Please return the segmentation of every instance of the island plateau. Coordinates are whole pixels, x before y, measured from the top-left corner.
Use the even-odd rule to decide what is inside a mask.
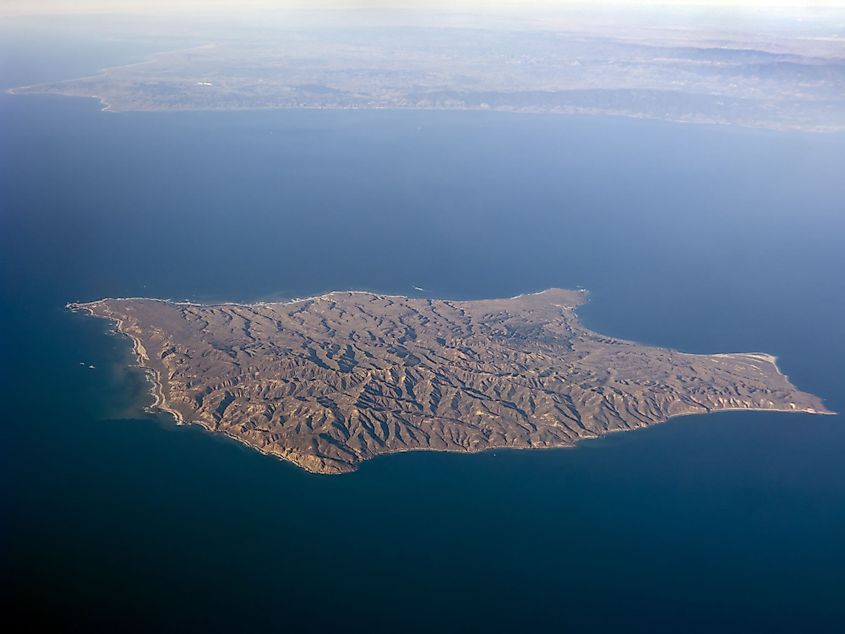
[[[382,454],[421,450],[476,452],[497,448],[566,448],[581,440],[657,424],[675,416],[734,409],[830,413],[817,396],[798,390],[778,368],[774,357],[764,353],[690,354],[601,335],[581,325],[575,309],[585,301],[586,291],[551,289],[538,293],[496,300],[454,301],[381,295],[367,292],[333,292],[318,297],[277,303],[204,305],[143,298],[107,299],[68,306],[115,322],[117,331],[131,337],[137,359],[153,381],[157,408],[171,413],[179,423],[195,423],[313,472],[331,474],[353,471],[364,461]]]

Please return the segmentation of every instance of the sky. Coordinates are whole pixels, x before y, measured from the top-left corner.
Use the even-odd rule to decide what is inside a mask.
[[[18,15],[105,12],[175,12],[217,10],[222,11],[277,8],[320,8],[343,9],[370,8],[400,8],[484,11],[502,9],[515,10],[548,9],[578,6],[633,8],[648,6],[698,6],[746,9],[757,9],[767,7],[778,7],[798,9],[815,7],[830,8],[845,8],[845,0],[594,0],[587,2],[580,0],[332,0],[0,0],[0,15]]]
[[[31,26],[52,18],[79,17],[86,21],[98,17],[111,22],[111,28],[120,28],[143,29],[141,18],[156,20],[159,30],[165,26],[199,31],[202,23],[229,21],[231,26],[283,24],[287,26],[349,26],[353,24],[388,26],[394,25],[487,27],[494,28],[638,29],[692,28],[773,33],[790,32],[796,36],[842,39],[845,32],[845,0],[363,0],[0,0],[0,27],[5,19],[11,29],[23,19]]]

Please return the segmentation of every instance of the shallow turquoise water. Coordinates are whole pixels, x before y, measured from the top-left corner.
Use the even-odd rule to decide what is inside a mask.
[[[64,311],[65,301],[129,295],[247,300],[352,288],[464,298],[507,296],[552,286],[586,286],[593,298],[582,314],[588,326],[618,336],[699,352],[758,350],[772,352],[796,383],[843,411],[845,184],[840,177],[845,139],[624,120],[464,113],[326,112],[102,114],[91,100],[0,96],[0,272],[2,284],[2,551],[5,603],[37,621],[159,629],[400,629],[503,630],[834,631],[844,616],[845,430],[842,417],[732,413],[690,418],[560,451],[498,452],[474,456],[410,454],[377,459],[347,477],[316,477],[231,442],[142,413],[146,387],[137,371],[127,370],[129,342],[107,334],[106,324]]]

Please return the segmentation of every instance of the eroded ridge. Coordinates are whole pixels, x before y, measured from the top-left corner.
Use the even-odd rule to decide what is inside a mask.
[[[574,309],[585,301],[585,292],[553,289],[502,300],[465,301],[432,300],[343,291],[286,303],[201,305],[149,299],[108,299],[69,306],[116,322],[118,331],[132,338],[139,364],[151,372],[159,408],[172,412],[179,422],[196,423],[317,473],[340,473],[354,470],[362,461],[381,454],[417,450],[474,452],[494,448],[542,448],[571,446],[579,440],[660,423],[673,416],[731,409],[775,410],[830,413],[817,396],[797,390],[777,368],[774,357],[760,353],[697,355],[639,344],[594,333],[579,323]]]

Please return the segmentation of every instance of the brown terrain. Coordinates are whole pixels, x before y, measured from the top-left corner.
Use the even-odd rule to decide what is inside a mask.
[[[155,382],[156,407],[172,413],[179,422],[195,423],[317,473],[344,473],[376,455],[418,450],[475,452],[496,448],[544,448],[573,446],[578,440],[650,426],[674,416],[735,409],[830,413],[818,397],[796,389],[778,369],[773,356],[757,353],[698,355],[642,345],[592,332],[579,323],[574,309],[585,301],[585,292],[551,289],[539,293],[498,300],[468,301],[429,300],[354,292],[336,292],[313,298],[280,303],[201,305],[149,299],[108,299],[68,306],[116,322],[116,329],[132,338],[138,360]]]

